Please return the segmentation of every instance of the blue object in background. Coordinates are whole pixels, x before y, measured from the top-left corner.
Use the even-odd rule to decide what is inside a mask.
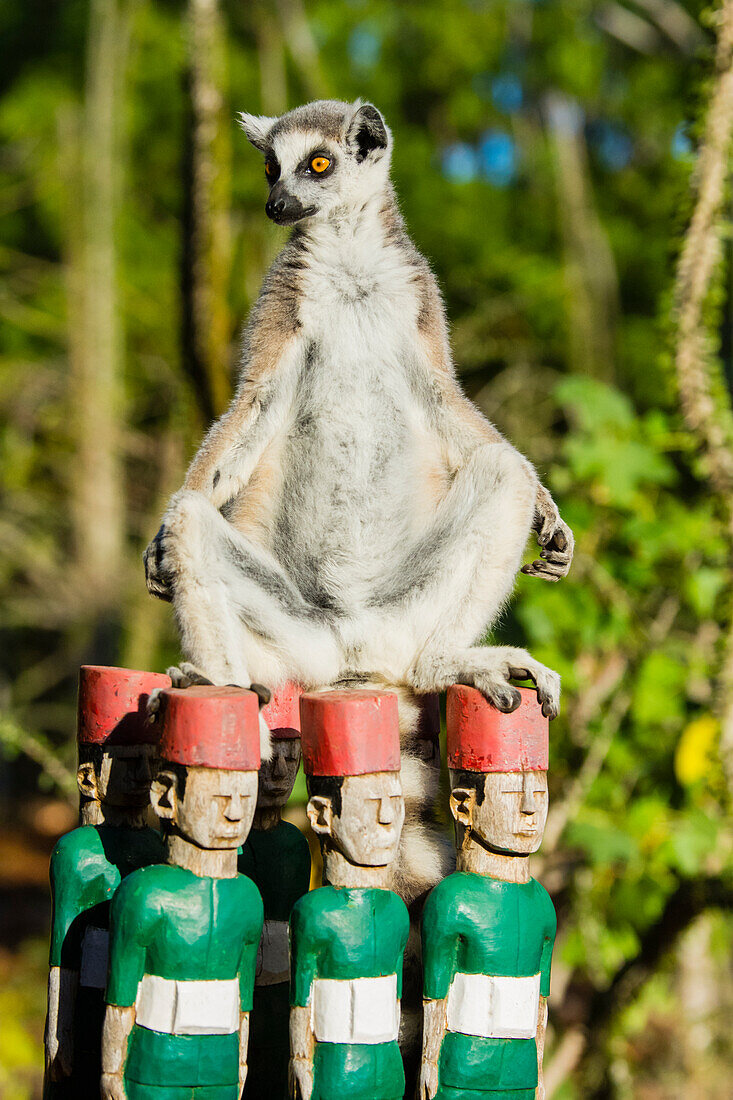
[[[455,143],[445,148],[442,154],[442,169],[445,176],[452,181],[458,183],[467,183],[476,178],[478,168],[476,152],[472,146],[466,143]]]
[[[374,28],[363,25],[355,28],[348,41],[348,55],[353,64],[363,69],[371,68],[378,62],[381,52],[381,37]]]
[[[523,101],[523,88],[520,80],[515,74],[508,72],[500,74],[494,78],[491,84],[491,98],[497,109],[507,113],[513,113],[521,108]]]
[[[599,159],[607,170],[614,171],[619,171],[627,167],[633,157],[633,143],[631,138],[624,128],[616,124],[603,120],[596,120],[588,126],[588,134],[590,143]]]
[[[478,149],[479,164],[482,176],[497,187],[506,187],[515,179],[518,159],[516,143],[510,134],[502,130],[496,129],[488,129],[482,136]]]
[[[688,134],[686,123],[680,123],[675,130],[671,142],[671,153],[674,159],[680,160],[690,156],[694,150],[693,144]]]

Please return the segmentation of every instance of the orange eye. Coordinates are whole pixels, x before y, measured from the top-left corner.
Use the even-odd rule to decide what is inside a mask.
[[[311,161],[310,166],[311,170],[317,174],[322,174],[330,166],[331,162],[329,159],[323,156],[316,156]]]
[[[274,180],[277,176],[279,174],[277,165],[271,161],[265,161],[265,173],[268,180]]]

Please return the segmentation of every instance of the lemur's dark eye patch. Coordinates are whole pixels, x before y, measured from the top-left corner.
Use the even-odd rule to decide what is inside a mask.
[[[280,166],[276,160],[268,157],[265,162],[265,174],[268,182],[272,183],[276,182],[280,174]]]

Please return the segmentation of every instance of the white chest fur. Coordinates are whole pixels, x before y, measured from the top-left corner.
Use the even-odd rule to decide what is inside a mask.
[[[281,546],[286,544],[290,569],[320,578],[315,588],[326,587],[339,605],[351,605],[367,595],[374,580],[407,537],[406,520],[414,509],[406,506],[415,481],[420,417],[410,393],[409,369],[417,338],[418,297],[410,259],[395,245],[384,242],[383,228],[366,220],[355,232],[337,232],[331,225],[313,232],[308,241],[308,259],[302,277],[299,317],[305,354],[295,388],[284,458],[284,488],[279,524]]]

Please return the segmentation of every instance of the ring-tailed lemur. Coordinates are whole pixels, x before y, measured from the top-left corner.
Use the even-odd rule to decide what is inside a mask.
[[[555,581],[567,573],[573,552],[573,536],[531,466],[461,393],[451,361],[443,303],[434,276],[405,231],[390,180],[391,133],[374,105],[321,100],[272,119],[241,114],[240,122],[251,143],[263,153],[270,190],[265,213],[278,224],[295,228],[267,276],[245,333],[239,384],[230,408],[210,429],[144,558],[150,592],[173,600],[186,656],[216,683],[276,685],[291,678],[312,689],[354,679],[402,691],[405,790],[408,809],[398,886],[409,900],[437,881],[442,872],[439,846],[427,842],[421,811],[431,789],[431,768],[413,751],[415,712],[407,700],[459,682],[476,686],[501,710],[512,710],[520,700],[511,678],[532,678],[547,716],[558,713],[559,677],[521,649],[477,645],[512,590],[528,536],[534,527],[543,553],[525,572]]]

